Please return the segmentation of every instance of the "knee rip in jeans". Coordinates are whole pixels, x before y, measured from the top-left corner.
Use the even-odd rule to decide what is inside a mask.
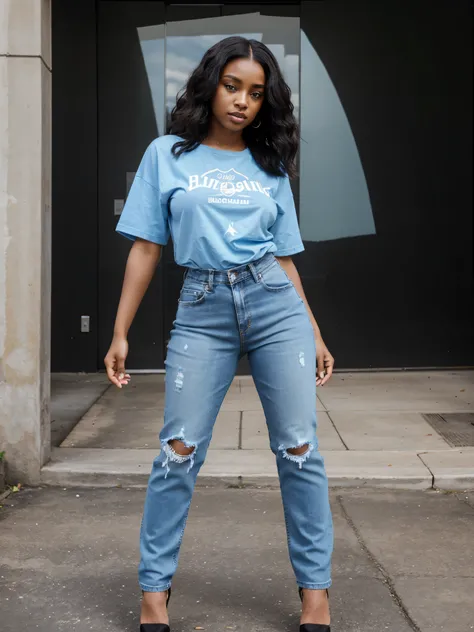
[[[279,446],[279,451],[281,451],[283,457],[298,464],[300,470],[302,468],[303,464],[309,457],[314,448],[313,442],[305,441],[307,442],[299,442],[297,445],[288,447],[284,446],[283,444]]]
[[[163,462],[162,467],[166,467],[165,479],[168,475],[170,470],[169,462],[173,462],[179,464],[190,462],[187,470],[188,474],[194,465],[195,454],[197,449],[197,444],[185,440],[183,427],[179,435],[162,441],[162,449],[165,455],[165,459]]]

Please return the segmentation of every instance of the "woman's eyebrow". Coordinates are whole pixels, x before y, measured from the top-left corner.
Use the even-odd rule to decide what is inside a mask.
[[[226,74],[228,75],[224,75],[223,78],[229,78],[237,82],[241,83],[243,81],[237,77],[231,74]]]
[[[228,78],[233,80],[238,83],[242,83],[242,80],[235,76],[230,74],[227,74],[222,77],[224,78]],[[251,87],[258,88],[264,89],[262,88],[266,87],[262,84],[253,84],[254,85]]]

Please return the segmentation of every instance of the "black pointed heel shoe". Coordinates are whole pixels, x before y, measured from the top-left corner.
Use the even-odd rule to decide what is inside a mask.
[[[323,624],[317,624],[308,623],[300,625],[300,632],[331,632],[330,626]],[[301,602],[303,602],[303,589],[299,586],[299,594]],[[327,589],[326,592],[329,599],[329,593]]]
[[[171,632],[170,628],[168,624],[158,623],[146,623],[144,624],[140,624],[140,632]],[[166,603],[167,608],[171,597],[171,587],[168,591],[168,595]]]

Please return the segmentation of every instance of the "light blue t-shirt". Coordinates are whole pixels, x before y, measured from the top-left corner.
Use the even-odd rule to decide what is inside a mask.
[[[293,197],[288,178],[270,176],[257,165],[248,149],[238,152],[215,149],[201,144],[193,151],[176,158],[171,153],[172,146],[181,139],[177,136],[166,135],[154,140],[145,152],[132,185],[117,227],[118,232],[132,240],[138,237],[165,246],[171,234],[173,240],[175,261],[179,265],[191,268],[225,270],[254,261],[271,251],[277,256],[293,255],[304,250],[299,230]]]

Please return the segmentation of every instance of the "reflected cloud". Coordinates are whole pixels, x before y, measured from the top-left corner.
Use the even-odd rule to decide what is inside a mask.
[[[165,127],[165,24],[142,27],[137,27],[137,33],[139,38],[141,50],[148,79],[153,105],[156,123],[159,134],[163,134]]]

